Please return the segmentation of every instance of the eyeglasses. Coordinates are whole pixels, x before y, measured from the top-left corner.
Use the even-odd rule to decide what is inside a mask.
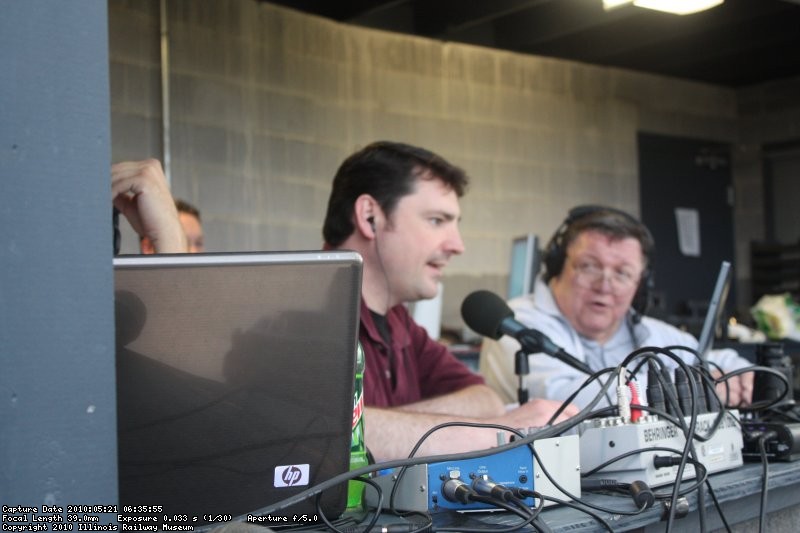
[[[602,281],[606,278],[606,268],[599,263],[594,261],[585,260],[573,262],[572,266],[576,273],[576,279],[578,283],[586,287],[591,287]],[[628,268],[622,268],[612,269],[608,278],[612,287],[618,290],[629,289],[636,286],[640,280],[641,274],[636,273],[633,269]]]

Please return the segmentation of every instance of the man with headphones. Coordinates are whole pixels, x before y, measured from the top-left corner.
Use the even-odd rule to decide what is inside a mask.
[[[366,362],[364,377],[365,405],[365,434],[367,447],[378,461],[407,457],[412,448],[427,431],[439,424],[456,421],[493,423],[511,427],[529,427],[543,425],[562,403],[545,400],[537,400],[508,412],[498,395],[442,345],[429,337],[423,328],[414,322],[403,304],[436,296],[443,269],[452,257],[465,251],[458,227],[460,216],[459,198],[467,186],[467,178],[463,171],[428,150],[396,142],[375,142],[350,156],[342,164],[335,175],[323,229],[326,249],[346,249],[358,251],[363,258],[362,300],[359,339],[364,349]],[[496,430],[461,426],[438,431],[429,437],[418,451],[419,456],[484,449],[497,445]],[[567,406],[561,419],[577,413],[575,406]]]
[[[662,347],[677,346],[697,347],[697,339],[664,322],[644,316],[649,291],[652,287],[652,263],[655,243],[648,229],[628,213],[609,207],[588,205],[574,208],[549,242],[543,256],[544,274],[537,282],[533,293],[508,302],[518,321],[549,336],[552,341],[595,371],[616,366],[635,349],[646,346]],[[524,378],[524,386],[532,397],[564,400],[582,385],[588,376],[545,354],[532,354],[528,356],[530,373]],[[519,387],[519,377],[515,372],[515,355],[521,346],[513,338],[505,337],[499,341],[485,340],[481,351],[480,369],[489,384],[507,401],[514,401]],[[750,402],[752,389],[752,372],[729,380],[729,405],[745,405]],[[747,361],[729,349],[712,351],[709,360],[728,371],[749,366]],[[584,407],[597,393],[600,387],[596,381],[577,396],[575,403]],[[647,365],[636,376],[642,394],[646,393]],[[674,350],[689,365],[697,360],[688,351]],[[673,361],[662,358],[669,367],[676,366]]]

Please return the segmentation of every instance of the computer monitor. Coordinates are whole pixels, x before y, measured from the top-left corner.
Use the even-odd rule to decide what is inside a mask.
[[[723,261],[714,287],[698,343],[698,355],[703,362],[707,359],[708,353],[711,349],[725,311],[727,298],[730,287],[731,277],[731,265],[728,261]]]
[[[517,237],[512,240],[509,274],[508,289],[507,295],[509,299],[513,298],[533,292],[536,278],[538,274],[541,260],[538,245],[538,237],[530,232],[529,234]]]
[[[158,255],[114,258],[115,287],[119,498],[121,505],[161,507],[156,516],[187,516],[190,524],[198,527],[218,516],[240,516],[274,504],[349,470],[356,348],[360,306],[362,258],[354,252],[311,252]],[[321,506],[328,517],[336,518],[346,507],[346,483],[323,492]],[[317,513],[313,498],[286,509],[286,516]]]

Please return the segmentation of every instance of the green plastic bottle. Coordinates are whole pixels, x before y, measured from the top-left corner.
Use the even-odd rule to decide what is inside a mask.
[[[368,465],[364,433],[364,402],[363,379],[365,364],[365,357],[360,341],[357,346],[353,411],[350,468],[352,470]],[[347,510],[359,510],[363,508],[363,496],[365,484],[359,481],[349,481],[348,485],[347,502]]]

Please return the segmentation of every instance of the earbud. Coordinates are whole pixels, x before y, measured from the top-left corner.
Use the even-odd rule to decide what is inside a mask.
[[[375,220],[373,216],[371,216],[366,219],[370,226],[373,232],[376,233],[376,229]]]

